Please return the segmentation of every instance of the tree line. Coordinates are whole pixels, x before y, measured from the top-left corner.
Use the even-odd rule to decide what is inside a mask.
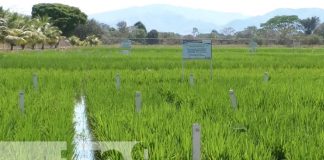
[[[41,49],[45,49],[45,45],[49,45],[52,48],[57,48],[61,39],[72,36],[78,26],[87,22],[87,15],[82,12],[77,8],[61,4],[57,4],[41,3],[33,6],[32,11],[32,15],[28,16],[6,10],[0,7],[0,43],[6,43],[10,45],[10,49],[13,50],[14,46],[19,46],[24,50],[26,46],[30,46],[31,49],[35,49],[35,46],[39,44],[41,45]],[[92,35],[87,35],[84,40],[83,45],[96,45],[100,43],[98,36]]]
[[[218,31],[214,29],[209,33],[200,33],[199,28],[193,27],[192,33],[187,35],[182,35],[171,32],[159,32],[154,29],[147,31],[146,27],[143,23],[139,21],[132,25],[128,25],[126,21],[121,21],[117,23],[115,28],[106,24],[98,22],[93,19],[88,19],[87,15],[78,8],[66,5],[55,3],[41,3],[33,6],[31,16],[28,16],[6,10],[0,7],[0,43],[5,43],[9,44],[11,49],[15,46],[19,46],[23,49],[28,46],[33,49],[40,43],[42,50],[46,44],[52,47],[57,47],[61,39],[67,38],[72,45],[80,46],[104,44],[119,43],[120,39],[131,39],[133,42],[141,44],[158,44],[160,39],[171,39],[169,44],[175,43],[172,39],[182,39],[205,38],[224,40],[229,40],[246,39],[257,42],[259,45],[266,44],[268,40],[274,40],[276,44],[288,45],[295,41],[303,42],[301,44],[319,44],[324,37],[324,23],[320,23],[320,19],[316,16],[302,19],[295,15],[291,15],[275,16],[259,26],[251,26],[247,27],[242,31],[235,31],[231,26]]]
[[[159,40],[168,39],[170,44],[177,41],[177,39],[186,39],[203,38],[216,39],[220,41],[233,41],[241,39],[245,40],[254,41],[260,45],[267,44],[269,40],[273,43],[281,45],[292,45],[292,43],[297,42],[308,45],[320,44],[322,39],[324,38],[324,23],[320,23],[320,19],[316,16],[302,19],[295,15],[285,15],[281,16],[276,16],[261,24],[260,27],[254,26],[249,26],[241,31],[236,31],[231,27],[227,27],[219,31],[214,29],[209,33],[200,33],[198,27],[193,27],[192,33],[187,35],[182,35],[171,32],[159,32],[154,29],[148,32],[147,31],[145,25],[140,21],[130,26],[128,26],[126,21],[121,21],[117,23],[115,28],[108,25],[99,23],[94,20],[90,20],[91,22],[79,28],[76,35],[87,33],[81,28],[92,28],[94,33],[95,32],[99,33],[103,42],[108,44],[113,43],[114,39],[120,40],[122,38],[127,38],[132,40],[135,42],[143,44],[158,44]]]
[[[305,44],[312,45],[316,44],[320,44],[322,39],[324,38],[324,23],[320,23],[320,18],[315,16],[304,19],[300,19],[297,15],[283,15],[281,16],[276,16],[270,19],[266,22],[261,24],[259,28],[255,26],[251,26],[247,27],[242,31],[235,32],[234,28],[226,28],[221,31],[221,33],[216,32],[213,34],[218,34],[218,37],[225,39],[235,39],[242,38],[254,40],[260,44],[264,44],[266,40],[275,40],[277,44],[285,45],[289,45],[295,41]]]

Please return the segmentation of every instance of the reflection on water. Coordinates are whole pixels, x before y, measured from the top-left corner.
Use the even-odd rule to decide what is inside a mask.
[[[80,101],[77,102],[75,106],[74,113],[74,119],[73,119],[75,131],[74,140],[75,149],[74,150],[74,159],[77,160],[94,160],[94,154],[92,150],[93,146],[91,144],[92,138],[91,140],[91,135],[87,121],[86,108],[85,101],[85,97],[82,96]]]

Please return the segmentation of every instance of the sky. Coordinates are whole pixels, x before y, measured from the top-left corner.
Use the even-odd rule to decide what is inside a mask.
[[[114,1],[106,0],[0,0],[0,5],[7,9],[21,13],[30,15],[32,6],[38,3],[61,3],[77,7],[90,16],[92,14],[121,9],[137,6],[142,6],[154,4],[167,4],[177,6],[187,7],[199,9],[203,9],[216,11],[231,12],[240,13],[244,15],[251,16],[261,15],[271,11],[278,8],[324,8],[324,0],[112,0]]]

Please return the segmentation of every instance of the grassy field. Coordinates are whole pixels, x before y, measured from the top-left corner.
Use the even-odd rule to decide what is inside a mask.
[[[72,122],[74,101],[81,94],[85,94],[90,126],[95,140],[102,141],[141,141],[133,150],[133,159],[139,159],[143,158],[143,149],[148,147],[150,159],[191,159],[192,149],[191,135],[192,123],[201,123],[202,141],[202,159],[324,159],[324,49],[260,48],[256,54],[250,54],[246,48],[214,48],[213,63],[213,80],[209,80],[209,61],[189,61],[185,63],[185,81],[182,81],[181,48],[175,47],[156,47],[135,47],[130,55],[121,55],[118,48],[83,48],[61,51],[48,50],[44,51],[4,52],[0,54],[0,141],[66,141],[68,145],[67,157],[71,158],[73,147],[72,141],[73,133],[73,126]],[[134,97],[136,91],[142,91],[143,105],[140,113],[134,113]],[[24,90],[26,95],[26,114],[21,114],[18,105],[18,94],[20,90]],[[229,95],[229,89],[234,89],[239,105],[238,110],[234,111],[231,106]],[[32,77],[34,73],[39,75],[40,85],[38,91],[33,90]],[[118,153],[112,151],[97,155],[98,159],[103,159],[109,157],[121,157]],[[121,89],[117,92],[115,84],[115,77],[118,72],[121,77]],[[195,76],[195,84],[192,88],[188,82],[190,72]],[[271,78],[269,82],[263,82],[263,75],[265,71],[269,72]],[[244,127],[245,131],[234,130],[238,127]]]

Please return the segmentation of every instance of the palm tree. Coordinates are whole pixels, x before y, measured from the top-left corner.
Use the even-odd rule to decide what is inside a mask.
[[[86,40],[85,41],[89,44],[91,45],[89,46],[94,46],[92,45],[97,46],[100,42],[100,41],[98,37],[94,35],[86,37]]]
[[[62,33],[57,27],[53,26],[47,26],[44,31],[45,32],[43,32],[46,37],[47,37],[46,41],[51,47],[55,45],[56,47],[57,45],[58,44],[60,40],[60,36]]]
[[[5,35],[6,37],[7,24],[6,20],[4,18],[0,18],[0,43],[3,43],[4,41]]]
[[[4,39],[7,43],[9,43],[11,47],[11,50],[13,50],[13,47],[17,45],[21,45],[22,47],[22,49],[24,49],[26,44],[27,44],[27,42],[23,37],[23,30],[19,29],[7,29],[6,31],[6,35]]]
[[[60,36],[62,33],[57,27],[53,26],[49,23],[50,18],[48,17],[36,17],[38,18],[33,18],[30,22],[30,24],[28,28],[29,31],[38,32],[38,37],[36,41],[34,41],[42,44],[42,48],[43,50],[46,43],[47,43],[51,46],[52,46],[58,43],[59,41]]]

